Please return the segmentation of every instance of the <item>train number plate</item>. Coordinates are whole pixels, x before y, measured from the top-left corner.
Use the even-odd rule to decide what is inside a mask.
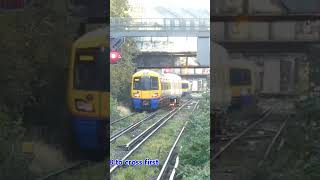
[[[145,100],[144,102],[143,100],[143,105],[149,105],[149,101]]]
[[[92,112],[93,111],[93,107],[91,103],[87,103],[82,101],[77,101],[76,104],[77,109],[88,112]]]

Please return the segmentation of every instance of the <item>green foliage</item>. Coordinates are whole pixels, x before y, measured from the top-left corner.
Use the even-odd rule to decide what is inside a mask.
[[[119,63],[115,65],[111,65],[111,73],[110,71],[111,79],[110,77],[111,81],[110,83],[111,87],[111,92],[115,99],[116,99],[123,102],[128,102],[130,97],[130,87],[131,77],[134,72],[135,67],[134,66],[132,62],[133,58],[135,57],[134,54],[137,54],[138,50],[133,40],[129,38],[126,38],[126,41],[121,48],[121,54],[122,58]],[[126,0],[111,0],[110,5],[110,16],[113,17],[129,17],[128,11],[129,9],[128,1]]]
[[[26,179],[28,168],[23,155],[19,152],[20,146],[20,136],[23,136],[22,129],[22,124],[27,127],[37,124],[48,125],[53,132],[67,132],[60,127],[65,127],[66,120],[64,110],[66,109],[65,102],[66,81],[67,73],[66,69],[69,57],[69,51],[73,40],[76,34],[77,24],[77,19],[69,18],[66,11],[60,11],[62,7],[56,8],[56,4],[46,1],[34,0],[31,6],[22,11],[14,12],[6,12],[1,14],[0,19],[2,26],[0,29],[0,88],[0,112],[6,112],[7,114],[1,113],[0,118],[0,132],[1,140],[0,144],[1,148],[0,155],[1,166],[0,179]],[[58,0],[61,6],[65,6],[61,0]],[[57,133],[56,134],[63,135],[63,133]],[[12,172],[18,172],[13,175]],[[49,136],[53,135],[48,132]]]
[[[21,119],[17,119],[13,118],[7,114],[0,112],[0,147],[1,151],[0,152],[0,179],[23,179],[30,176],[28,169],[28,160],[26,156],[22,154],[20,150],[21,140],[24,134],[24,128],[22,127],[22,123]]]
[[[31,7],[18,13],[8,13],[1,16],[0,20],[4,25],[0,30],[1,47],[0,58],[4,60],[0,62],[0,87],[1,85],[0,102],[1,108],[6,111],[21,112],[27,107],[46,107],[51,104],[56,106],[53,108],[61,107],[64,99],[65,89],[66,66],[68,61],[68,52],[75,34],[76,25],[74,20],[67,21],[67,14],[58,14],[50,8],[49,4],[43,1],[35,1],[34,5],[42,8]],[[34,112],[36,109],[32,109]]]
[[[210,179],[210,163],[209,161],[203,166],[196,166],[188,165],[178,168],[178,172],[182,171],[183,172],[178,174],[179,176],[183,175],[183,179],[186,180],[201,180]]]
[[[114,97],[120,101],[125,102],[130,102],[130,89],[131,77],[134,72],[135,67],[132,61],[135,56],[133,55],[138,51],[133,41],[127,38],[126,42],[121,49],[122,58],[118,64],[113,65],[112,64],[110,70],[111,68],[110,76],[111,82],[110,87],[111,85],[111,92]]]
[[[195,113],[191,115],[185,131],[185,136],[181,144],[182,145],[182,149],[179,154],[181,161],[182,165],[179,170],[181,176],[185,178],[198,179],[209,179],[210,169],[209,171],[210,148],[210,120],[209,101],[205,100],[201,100],[199,103],[199,109]]]
[[[129,8],[128,4],[128,0],[111,0],[110,3],[110,17],[128,17],[128,12]]]
[[[111,112],[110,110],[111,114],[110,115],[111,119],[115,120],[116,119],[120,118],[119,112],[117,110],[118,103],[116,99],[111,95],[110,98],[110,108]]]

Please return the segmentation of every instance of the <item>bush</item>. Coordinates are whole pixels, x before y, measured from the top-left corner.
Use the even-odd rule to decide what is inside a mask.
[[[112,66],[110,70],[110,78],[111,92],[114,98],[122,102],[129,102],[130,98],[130,92],[131,78],[134,72],[135,68],[133,63],[132,62],[132,61],[134,57],[133,53],[134,54],[138,52],[134,43],[129,39],[127,39],[126,42],[121,49],[121,52],[122,58],[119,62],[119,64],[114,65],[110,65]]]
[[[194,114],[190,116],[190,119],[186,127],[185,132],[185,136],[181,142],[182,148],[179,154],[181,161],[181,166],[179,170],[180,174],[185,178],[192,177],[192,179],[197,178],[204,179],[209,179],[210,170],[209,166],[210,154],[210,122],[209,101],[204,100],[199,101],[199,107],[198,111]]]
[[[119,112],[117,110],[118,103],[116,99],[111,95],[110,96],[110,110],[111,114],[110,115],[110,119],[116,120],[116,119],[120,118]]]
[[[22,123],[21,119],[16,119],[9,116],[8,114],[0,112],[0,150],[1,148],[0,155],[0,179],[8,179],[12,180],[19,179],[24,179],[30,177],[31,175],[28,169],[28,158],[21,151],[21,141],[24,134],[24,128],[22,127]]]

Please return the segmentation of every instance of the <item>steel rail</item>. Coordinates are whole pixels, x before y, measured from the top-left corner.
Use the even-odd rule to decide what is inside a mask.
[[[153,135],[166,121],[165,121],[161,124],[149,134],[138,144],[125,155],[121,160],[123,161],[127,159],[132,153],[142,145],[145,141],[149,139],[149,137]],[[188,101],[183,105],[174,113],[170,115],[167,119],[171,119],[175,114],[176,113],[187,104],[189,104],[187,103],[191,100]],[[119,166],[120,165],[115,165],[110,169],[110,173],[114,172]]]
[[[162,168],[157,178],[157,180],[159,180],[163,178],[164,173],[166,170],[168,166],[168,163],[172,156],[173,152],[176,147],[177,144],[180,139],[181,136],[184,131],[187,124],[187,121],[184,126],[181,130],[178,136],[171,149],[163,166],[162,167]]]
[[[51,173],[43,177],[36,179],[39,180],[47,180],[51,178],[55,177],[59,175],[61,175],[61,174],[74,169],[81,166],[81,165],[85,164],[89,164],[89,161],[85,160],[86,161],[81,161],[72,165],[71,165],[67,167]]]
[[[280,127],[276,134],[273,138],[266,151],[264,155],[262,160],[259,162],[258,167],[261,167],[264,162],[267,158],[271,150],[271,149],[279,136],[286,125],[289,118],[287,117],[283,122]]]
[[[199,103],[199,100],[198,100],[195,105],[192,111],[193,112],[194,112]]]
[[[176,159],[174,167],[169,179],[170,180],[174,180],[175,175],[177,167],[178,167],[179,163],[179,156],[177,156]]]
[[[154,112],[154,113],[135,123],[134,123],[126,128],[122,130],[119,131],[110,137],[110,142],[112,142],[121,136],[125,133],[136,127],[141,124],[141,123],[150,119],[155,116],[158,112]]]
[[[122,120],[134,115],[138,113],[133,113],[131,114],[126,116],[114,121],[110,123],[111,125]]]
[[[174,114],[187,104],[189,102],[186,102],[186,103],[177,109],[175,109],[171,111],[167,114],[165,115],[156,122],[150,126],[145,130],[129,142],[123,147],[127,149],[127,150],[131,149],[131,147],[135,145],[139,140],[140,139],[145,136],[151,131],[157,127],[160,123],[165,122],[169,120],[168,117],[167,119],[165,118],[171,115]],[[165,119],[167,120],[164,120]]]
[[[246,133],[258,124],[264,120],[265,120],[265,118],[269,116],[272,112],[271,108],[270,108],[264,112],[262,117],[253,123],[239,134],[235,137],[230,140],[225,146],[223,146],[221,150],[213,156],[212,160],[215,160],[217,158],[232,144]]]

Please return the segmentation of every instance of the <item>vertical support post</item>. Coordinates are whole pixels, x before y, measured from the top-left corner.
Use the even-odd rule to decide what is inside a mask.
[[[295,81],[294,83],[295,79],[295,59],[291,59],[290,61],[291,63],[290,72],[289,87],[289,92],[294,92],[295,88],[294,90],[295,85],[294,87],[295,83],[294,85]]]
[[[210,38],[208,37],[200,37],[200,35],[197,39],[197,60],[200,64],[201,65],[210,65]]]

